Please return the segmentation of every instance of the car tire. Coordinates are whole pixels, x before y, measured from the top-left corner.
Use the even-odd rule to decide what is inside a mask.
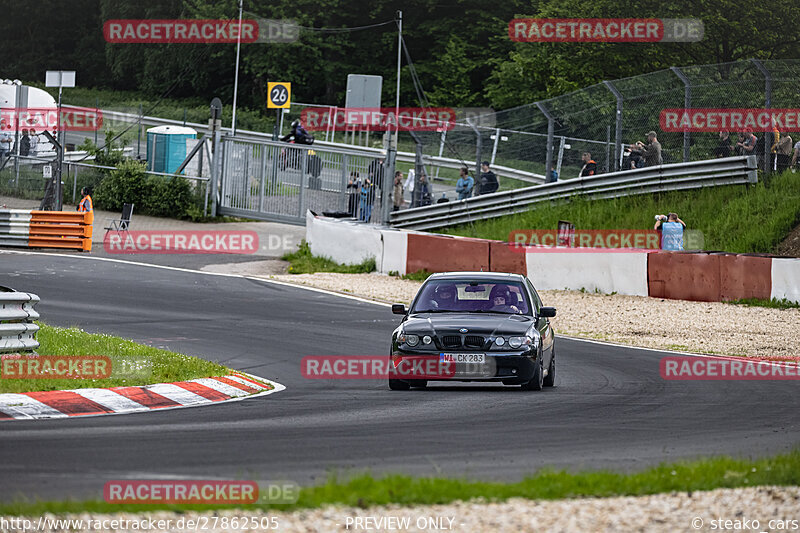
[[[395,379],[388,379],[390,390],[410,390],[410,384],[406,381]]]
[[[410,380],[409,383],[412,388],[426,388],[427,386],[427,380],[417,379],[413,380]]]
[[[548,374],[544,377],[543,382],[544,387],[555,387],[556,369],[556,358],[555,349],[553,346],[551,356],[551,360],[548,369]]]
[[[541,391],[543,387],[543,359],[541,353],[538,359],[538,364],[536,365],[536,369],[533,376],[530,381],[522,384],[521,387],[523,390],[530,391]]]

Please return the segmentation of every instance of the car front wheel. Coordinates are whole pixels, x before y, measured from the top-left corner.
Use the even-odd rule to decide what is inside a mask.
[[[390,390],[410,390],[410,384],[406,381],[395,379],[388,379]]]
[[[542,390],[543,386],[543,359],[542,354],[540,354],[537,362],[535,371],[533,376],[530,381],[521,385],[522,390],[537,391]]]

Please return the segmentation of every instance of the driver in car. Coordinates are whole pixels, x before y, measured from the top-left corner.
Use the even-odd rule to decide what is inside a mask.
[[[455,310],[455,290],[454,286],[447,284],[442,284],[437,286],[434,290],[433,298],[430,302],[430,309],[436,310],[440,309],[445,310]]]
[[[490,292],[490,297],[489,299],[492,306],[489,310],[494,312],[509,313],[517,314],[522,312],[517,306],[510,303],[511,301],[516,302],[516,298],[506,285],[495,285]]]

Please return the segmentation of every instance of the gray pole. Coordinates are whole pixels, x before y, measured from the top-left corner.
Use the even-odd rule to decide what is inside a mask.
[[[614,168],[615,172],[619,170],[620,162],[620,155],[622,151],[622,124],[623,102],[623,98],[621,94],[610,81],[605,81],[603,82],[616,98],[617,102],[616,107],[616,120],[615,147]]]
[[[554,138],[554,118],[546,108],[542,102],[536,102],[537,108],[544,114],[548,121],[546,167],[544,173],[546,177],[545,182],[548,182],[550,178],[550,171],[552,167],[553,148]]]
[[[232,125],[232,135],[235,135],[236,131],[236,110],[237,102],[238,84],[239,64],[241,41],[241,33],[242,25],[241,27],[243,6],[243,0],[239,0],[239,23],[237,35],[237,48],[236,55],[235,78],[233,98]]]
[[[387,133],[387,137],[388,145],[386,150],[387,154],[382,178],[383,182],[382,192],[381,221],[384,225],[389,225],[392,202],[390,201],[394,193],[394,177],[396,165],[396,152],[393,147],[392,138],[392,132],[390,128]]]
[[[481,170],[482,141],[482,138],[480,132],[472,122],[470,116],[466,120],[467,123],[474,132],[476,136],[476,176],[474,188],[478,186]]]
[[[772,85],[772,76],[760,60],[756,59],[751,59],[751,60],[762,74],[765,78],[765,109],[771,109]],[[772,131],[765,132],[764,167],[764,171],[768,173],[771,169],[771,147],[773,142],[772,137]]]
[[[58,133],[62,149],[58,153],[58,159],[56,175],[55,192],[55,196],[54,211],[61,211],[63,206],[62,189],[62,171],[66,137],[62,127],[61,120],[62,98],[62,86],[59,84],[59,92],[57,117]]]
[[[670,68],[684,84],[685,90],[684,109],[691,109],[691,83],[687,76],[677,67],[670,67]],[[684,146],[683,153],[683,161],[687,163],[690,159],[690,133],[687,128],[684,132],[684,137],[683,142]]]
[[[15,146],[14,150],[15,158],[15,185],[18,190],[19,187],[19,159],[20,155],[19,151],[20,135],[19,127],[20,119],[20,111],[22,95],[22,88],[21,83],[16,85],[15,108],[16,123],[15,136]]]
[[[396,119],[399,113],[400,99],[400,89],[402,45],[402,11],[397,11],[398,23],[398,44],[397,67],[396,95],[396,99],[395,120],[398,122],[397,127],[398,142],[399,140],[399,121]]]

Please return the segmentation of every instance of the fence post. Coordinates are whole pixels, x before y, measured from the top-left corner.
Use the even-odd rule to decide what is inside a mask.
[[[765,78],[765,109],[771,109],[772,85],[772,75],[759,59],[750,59],[752,61]],[[772,136],[772,131],[765,132],[764,141],[764,169],[765,173],[769,172],[771,168],[771,147],[773,143]]]
[[[492,154],[490,162],[492,166],[493,166],[495,162],[496,154],[499,142],[500,142],[500,132],[501,132],[500,128],[496,128],[495,133],[495,138],[493,146]]]
[[[223,164],[223,160],[222,149],[219,130],[215,128],[213,135],[213,156],[211,168],[211,217],[217,216],[218,188],[218,180],[221,179]]]
[[[387,157],[383,166],[382,185],[381,193],[382,197],[381,211],[381,223],[385,225],[389,225],[392,202],[392,196],[394,192],[394,178],[396,162],[396,151],[391,139],[392,131],[390,128],[388,134],[388,142],[386,148]]]
[[[553,148],[554,138],[554,118],[550,112],[546,108],[542,102],[536,102],[535,104],[540,111],[544,114],[548,121],[547,142],[547,147],[546,160],[544,174],[546,177],[545,182],[548,182],[550,178],[550,171],[552,167]],[[562,139],[562,151],[563,149],[563,137]],[[560,159],[561,155],[559,155],[559,166],[560,164]]]
[[[623,102],[623,98],[621,94],[610,81],[603,81],[604,84],[615,97],[616,98],[615,143],[614,170],[618,172],[620,165],[620,156],[622,152],[622,124]]]
[[[480,132],[472,122],[470,116],[466,120],[467,123],[476,135],[476,179],[476,185],[478,184],[478,180],[480,176],[481,172],[481,166],[482,144],[482,138]]]
[[[683,82],[685,90],[684,101],[684,109],[691,109],[691,83],[687,76],[681,71],[679,67],[670,67],[670,70]],[[684,130],[683,149],[683,161],[686,162],[690,161],[690,138],[691,132],[687,129]]]

